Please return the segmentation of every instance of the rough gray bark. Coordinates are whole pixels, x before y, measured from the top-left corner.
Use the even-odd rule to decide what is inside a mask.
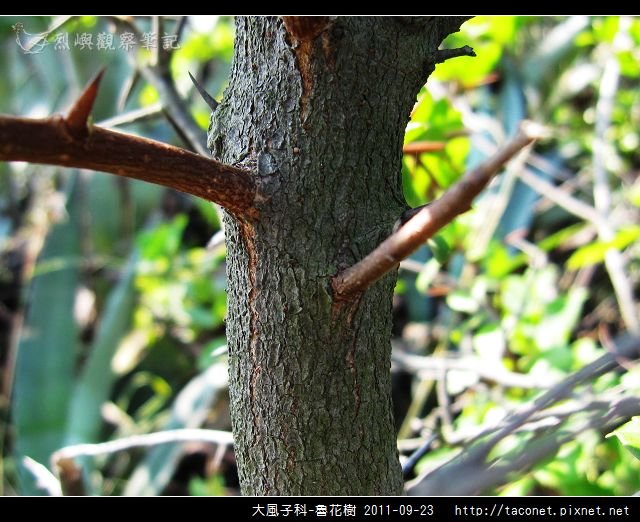
[[[251,219],[226,218],[229,308],[227,330],[230,358],[230,383],[234,438],[243,494],[337,494],[364,495],[401,493],[403,485],[397,454],[390,397],[390,353],[391,303],[396,274],[388,275],[362,295],[348,301],[336,301],[331,294],[330,277],[363,257],[385,238],[405,207],[401,186],[401,149],[404,130],[417,93],[434,67],[436,49],[446,35],[458,29],[463,18],[337,18],[291,26],[274,17],[237,18],[235,53],[229,88],[213,116],[207,143],[215,156],[226,163],[253,168],[262,195],[258,216]]]

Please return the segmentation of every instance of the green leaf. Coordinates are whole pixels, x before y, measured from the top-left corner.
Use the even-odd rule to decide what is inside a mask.
[[[570,225],[555,232],[543,239],[538,243],[538,247],[542,249],[543,251],[548,252],[564,244],[576,235],[580,234],[586,228],[591,226],[581,222],[573,225]]]
[[[444,265],[448,260],[450,256],[451,252],[451,248],[443,236],[439,234],[427,240],[427,243],[433,255],[440,265]]]
[[[112,368],[112,359],[118,347],[128,330],[133,308],[135,295],[133,281],[137,256],[134,251],[131,256],[118,283],[110,293],[93,343],[90,349],[88,358],[76,383],[70,406],[68,424],[66,435],[66,444],[88,443],[95,442],[103,426],[101,411],[102,405],[109,400],[113,384],[116,376]]]
[[[171,222],[162,224],[153,230],[143,232],[138,239],[138,245],[140,249],[142,259],[147,260],[153,260],[159,257],[172,257],[176,255],[180,247],[182,235],[187,223],[187,219],[185,215],[181,214],[175,217]]]
[[[606,242],[600,241],[595,241],[576,250],[567,261],[567,268],[570,270],[577,270],[581,268],[601,263],[604,261],[606,254],[609,249],[615,249],[621,251],[631,244],[640,239],[640,226],[634,225],[622,228],[617,232],[612,240]]]
[[[607,435],[607,437],[616,436],[627,450],[636,458],[640,460],[640,417],[634,417],[628,422],[614,431]]]
[[[547,308],[542,319],[537,327],[535,337],[538,346],[542,351],[556,349],[560,346],[564,346],[568,343],[571,333],[575,327],[581,315],[583,305],[588,297],[588,291],[584,288],[576,287],[572,287],[567,296],[560,297],[551,302]]]
[[[523,254],[511,254],[506,246],[500,241],[494,240],[489,243],[486,253],[482,260],[485,266],[485,269],[488,276],[495,279],[501,279],[505,277],[521,266],[527,263],[527,257]]]
[[[188,487],[190,496],[224,496],[226,493],[224,479],[221,475],[217,474],[206,479],[202,479],[198,477],[190,480]]]
[[[61,447],[64,441],[69,402],[72,396],[78,340],[78,333],[73,313],[79,276],[77,262],[60,265],[58,270],[45,272],[33,278],[28,293],[26,318],[20,336],[15,373],[15,381],[12,407],[16,433],[15,452],[19,462],[26,455],[40,463],[47,463],[52,452]],[[67,206],[68,218],[52,227],[38,261],[43,264],[52,259],[75,259],[80,253],[80,235],[78,227],[79,202],[78,193],[71,181]],[[30,474],[24,471],[21,475],[22,494],[38,494],[39,490]]]
[[[228,367],[225,361],[216,363],[190,381],[177,396],[171,409],[171,417],[165,425],[164,429],[196,428],[200,427],[210,413],[211,406],[228,384]],[[153,495],[158,495],[170,480],[184,448],[184,443],[169,443],[153,448],[136,468],[126,486],[124,494],[128,496]]]
[[[458,290],[450,293],[447,297],[447,304],[452,310],[465,313],[473,314],[479,310],[479,304],[475,298],[469,293],[463,290]]]

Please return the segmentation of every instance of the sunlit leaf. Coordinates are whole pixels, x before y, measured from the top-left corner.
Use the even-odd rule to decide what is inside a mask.
[[[623,228],[619,230],[611,241],[604,242],[602,241],[595,241],[576,250],[567,261],[567,268],[571,270],[575,270],[603,262],[608,250],[615,249],[620,251],[640,239],[640,226],[632,225]]]
[[[505,351],[506,345],[506,341],[503,329],[498,324],[494,323],[485,325],[479,329],[477,333],[473,338],[473,345],[474,349],[479,356],[490,361],[499,361]]]
[[[460,312],[472,314],[478,310],[480,304],[471,295],[461,290],[452,292],[447,297],[447,305],[453,310]]]
[[[440,264],[445,264],[447,261],[451,252],[451,248],[445,239],[440,235],[435,235],[427,241],[427,243],[433,255]]]
[[[614,431],[607,435],[607,437],[613,436],[615,435],[620,441],[636,458],[640,459],[640,417],[634,417],[628,422]]]

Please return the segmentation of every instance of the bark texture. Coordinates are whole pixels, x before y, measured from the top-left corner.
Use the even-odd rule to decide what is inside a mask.
[[[229,308],[227,330],[230,354],[230,384],[234,437],[243,493],[256,495],[343,494],[356,495],[399,494],[403,486],[394,433],[390,392],[390,355],[391,305],[395,274],[388,274],[365,292],[348,300],[334,300],[330,277],[364,257],[385,238],[405,207],[400,177],[403,134],[417,93],[434,67],[436,49],[445,35],[458,29],[463,18],[335,18],[311,27],[273,17],[238,17],[235,52],[229,88],[213,116],[207,142],[214,155],[223,162],[252,170],[258,187],[257,217],[226,218]]]

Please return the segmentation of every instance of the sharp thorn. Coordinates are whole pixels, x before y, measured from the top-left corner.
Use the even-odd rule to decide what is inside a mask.
[[[205,102],[211,109],[213,111],[215,111],[219,104],[203,87],[194,77],[190,72],[188,72],[190,79]]]
[[[92,110],[98,91],[100,82],[105,70],[104,66],[88,84],[78,98],[71,107],[64,119],[69,130],[75,135],[85,135],[88,131],[88,120]]]

